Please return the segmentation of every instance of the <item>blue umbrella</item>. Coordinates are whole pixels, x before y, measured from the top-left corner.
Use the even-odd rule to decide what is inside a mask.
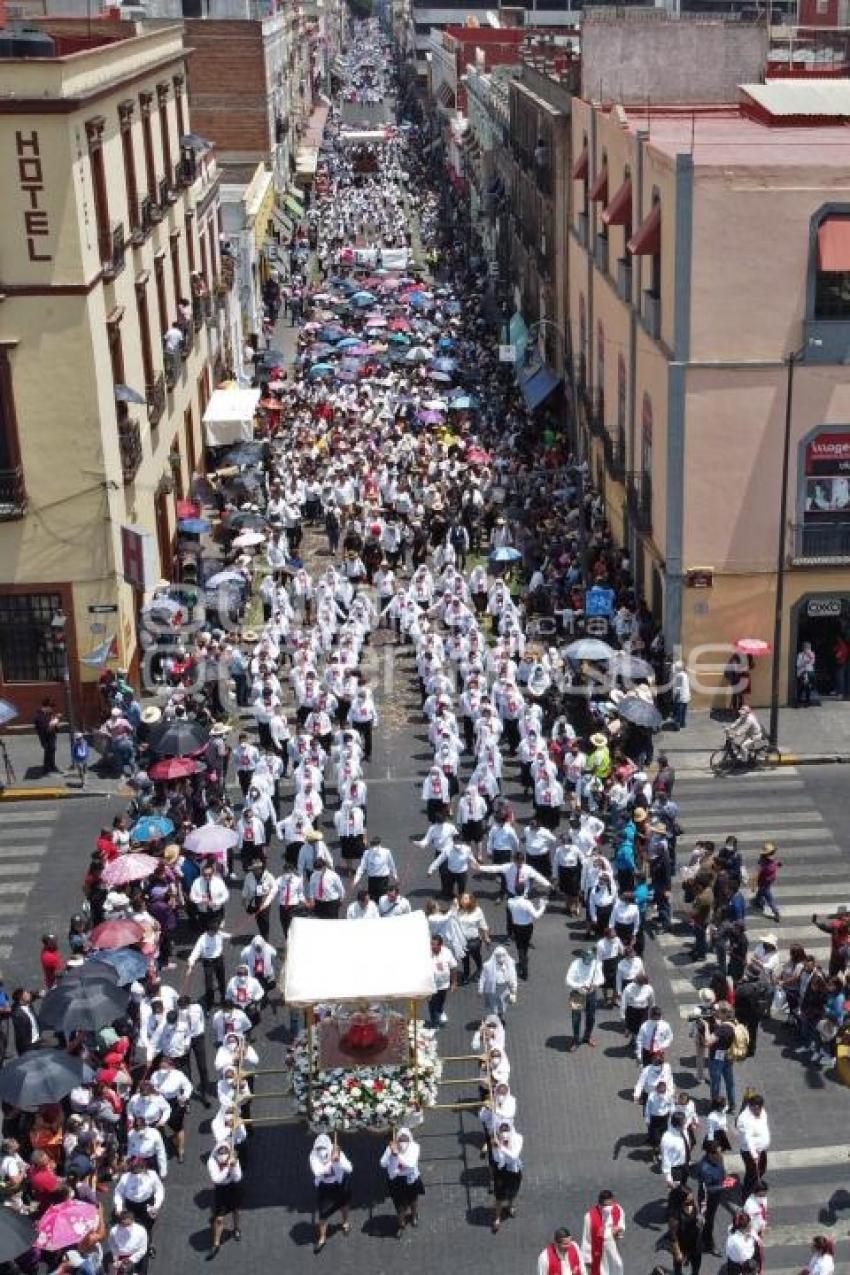
[[[450,358],[442,357],[434,360],[431,366],[435,370],[445,372],[451,372],[455,370],[457,366],[457,360]]]
[[[331,324],[323,328],[320,333],[321,339],[334,344],[346,336],[344,329],[338,325]]]
[[[376,296],[368,291],[361,291],[353,294],[351,300],[356,306],[363,307],[373,304],[376,300]]]
[[[118,972],[118,985],[126,986],[145,977],[148,967],[148,962],[145,956],[138,950],[131,948],[119,948],[119,949],[99,951],[90,957],[90,961],[106,965]]]
[[[225,585],[230,584],[238,585],[240,587],[247,587],[247,582],[245,577],[239,572],[232,570],[224,570],[216,573],[205,582],[206,587],[215,588]]]
[[[408,301],[414,308],[421,309],[427,308],[431,306],[432,300],[429,296],[422,292],[413,292],[408,295]]]
[[[457,315],[461,313],[461,306],[459,302],[452,300],[454,301],[448,301],[443,308],[444,308],[447,313],[451,315]]]
[[[471,396],[465,395],[460,395],[451,399],[449,405],[450,410],[468,410],[472,408],[473,404],[473,400]]]
[[[351,336],[340,340],[337,348],[342,349],[352,348],[361,344],[361,340],[359,337]]]
[[[496,563],[513,563],[522,559],[522,554],[514,548],[510,546],[502,546],[492,551],[489,555],[489,561]]]
[[[180,532],[192,535],[199,535],[208,533],[211,529],[212,524],[208,520],[201,518],[189,518],[178,521],[177,527]]]
[[[328,363],[317,363],[312,365],[308,374],[311,379],[317,379],[334,372],[334,366]]]
[[[438,347],[443,350],[452,350],[455,346],[455,342],[453,338],[443,336],[440,339],[438,343]]]
[[[305,357],[308,359],[314,359],[319,360],[328,355],[334,353],[335,347],[331,343],[325,342],[318,342],[305,351]]]
[[[438,370],[432,370],[429,371],[430,379],[448,384],[452,378],[449,373]]]
[[[142,842],[161,839],[174,831],[174,823],[162,815],[143,816],[130,830],[130,836],[133,841]]]

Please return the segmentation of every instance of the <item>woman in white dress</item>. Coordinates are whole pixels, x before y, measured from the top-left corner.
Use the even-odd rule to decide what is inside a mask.
[[[349,1209],[351,1194],[350,1182],[352,1170],[352,1164],[339,1147],[327,1134],[319,1134],[315,1140],[309,1159],[310,1169],[313,1175],[316,1192],[314,1219],[315,1234],[314,1253],[321,1252],[327,1241],[328,1221],[339,1210],[342,1220],[342,1234],[350,1234]]]
[[[811,1243],[812,1254],[806,1267],[800,1275],[834,1275],[835,1269],[834,1256],[834,1242],[830,1237],[822,1235],[815,1235]]]
[[[379,1163],[388,1175],[388,1190],[396,1211],[397,1223],[397,1237],[401,1238],[408,1221],[413,1228],[418,1227],[418,1200],[425,1193],[419,1169],[420,1147],[407,1127],[401,1127],[386,1148]]]

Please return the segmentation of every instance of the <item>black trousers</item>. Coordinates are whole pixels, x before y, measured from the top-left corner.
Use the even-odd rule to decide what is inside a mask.
[[[354,722],[353,726],[363,738],[364,758],[367,762],[371,760],[373,744],[373,726],[372,722]]]
[[[210,1086],[205,1040],[203,1036],[197,1036],[191,1038],[190,1047],[190,1055],[196,1066],[199,1080],[198,1087],[201,1093],[205,1095]]]
[[[204,1004],[207,1011],[211,1009],[215,1001],[216,984],[217,985],[220,1001],[224,1002],[226,982],[224,958],[221,956],[217,958],[202,961],[205,987],[204,996]]]
[[[533,924],[518,925],[514,922],[512,926],[512,934],[517,950],[517,965],[520,976],[527,977],[528,971],[528,954],[533,932]]]

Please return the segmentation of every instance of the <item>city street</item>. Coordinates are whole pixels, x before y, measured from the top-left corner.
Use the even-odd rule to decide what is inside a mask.
[[[623,1048],[617,1015],[603,1013],[594,1050],[565,1053],[568,1026],[563,976],[579,935],[556,905],[536,928],[530,981],[522,986],[511,1024],[513,1082],[525,1137],[525,1176],[518,1214],[495,1238],[488,1230],[487,1172],[479,1156],[479,1125],[474,1115],[429,1114],[421,1131],[426,1194],[420,1230],[397,1245],[377,1166],[381,1140],[364,1135],[344,1141],[355,1166],[355,1224],[350,1238],[335,1237],[324,1259],[343,1271],[389,1269],[400,1261],[414,1272],[483,1260],[497,1274],[527,1270],[555,1224],[580,1229],[582,1213],[602,1185],[611,1186],[627,1211],[629,1232],[623,1247],[627,1272],[648,1272],[657,1260],[669,1270],[669,1254],[654,1252],[664,1228],[664,1183],[648,1168],[640,1112],[629,1100],[637,1069]],[[775,775],[717,781],[699,772],[680,777],[676,787],[687,848],[697,835],[739,834],[750,868],[760,839],[773,836],[780,845],[781,946],[798,937],[822,960],[826,941],[807,921],[812,909],[829,910],[845,897],[849,841],[840,819],[847,779],[843,768],[788,768]],[[789,1038],[780,1024],[766,1026],[756,1060],[737,1067],[739,1088],[756,1083],[766,1094],[774,1141],[768,1173],[771,1190],[767,1269],[773,1275],[789,1275],[801,1267],[811,1233],[825,1230],[836,1234],[839,1255],[847,1255],[848,1199],[844,1190],[846,1095],[830,1074],[803,1068],[788,1049]],[[35,977],[39,933],[51,927],[63,935],[98,828],[123,807],[119,799],[92,799],[6,808],[0,828],[0,876],[4,884],[0,931],[7,987]],[[257,1129],[246,1162],[246,1206],[241,1247],[228,1241],[220,1259],[227,1269],[251,1271],[267,1260],[271,1238],[289,1269],[312,1268],[310,1212],[313,1191],[306,1160],[311,1138],[301,1124],[284,1123]],[[402,656],[395,692],[382,706],[383,719],[370,780],[370,825],[397,853],[404,892],[419,905],[430,896],[423,853],[409,841],[424,830],[418,791],[426,758],[408,657]],[[193,1104],[186,1165],[170,1167],[166,1211],[159,1230],[157,1267],[193,1272],[205,1269],[209,1188],[204,1163],[210,1140]],[[685,963],[678,932],[647,945],[647,964],[661,1004],[677,1027],[674,1068],[677,1082],[696,1096],[685,1016],[694,1004],[703,966]],[[468,987],[451,997],[441,1047],[446,1053],[466,1053],[481,1002]],[[261,1066],[279,1065],[288,1013],[267,1014],[261,1033]],[[234,894],[226,925],[236,947],[244,943],[248,923]],[[492,883],[478,890],[494,933],[504,928]],[[255,1104],[255,1114],[288,1115],[288,1098]],[[257,1091],[281,1089],[279,1076],[258,1079]],[[508,796],[526,813],[515,784],[507,783]],[[767,926],[759,917],[750,923],[754,932]],[[455,1063],[451,1075],[471,1074]]]

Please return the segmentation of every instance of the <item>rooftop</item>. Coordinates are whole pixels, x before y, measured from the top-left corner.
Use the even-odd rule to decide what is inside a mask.
[[[827,166],[850,171],[850,128],[844,123],[812,126],[800,125],[769,125],[746,114],[739,104],[724,106],[616,108],[629,132],[646,131],[649,135],[648,146],[672,158],[681,153],[692,153],[695,166],[702,167],[796,169]]]

